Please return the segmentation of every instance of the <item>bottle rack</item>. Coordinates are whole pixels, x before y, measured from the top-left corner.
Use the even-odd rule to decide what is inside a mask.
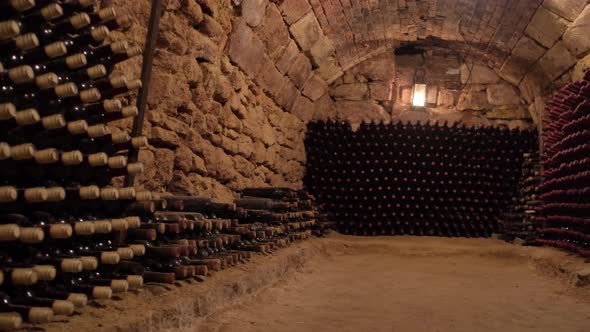
[[[143,165],[128,161],[127,155],[147,145],[146,138],[111,128],[109,122],[136,117],[139,112],[135,106],[126,106],[122,97],[142,87],[141,81],[118,75],[114,65],[142,53],[142,49],[124,40],[111,40],[110,31],[126,28],[130,17],[117,16],[114,8],[95,8],[93,0],[2,0],[0,18],[0,135],[0,298],[0,326],[4,329],[18,328],[22,322],[43,323],[52,320],[53,315],[69,315],[89,300],[109,298],[115,293],[138,287],[142,284],[142,277],[126,271],[124,262],[144,254],[145,248],[140,245],[128,245],[118,240],[127,230],[140,229],[141,221],[133,212],[139,202],[151,200],[150,192],[138,192],[132,187],[112,187],[113,178],[142,173]]]
[[[363,123],[357,131],[352,131],[349,123],[332,121],[310,122],[306,138],[307,166],[306,186],[336,223],[336,227],[343,233],[361,235],[419,235],[485,237],[501,231],[501,226],[498,222],[499,217],[516,195],[524,153],[530,153],[537,148],[536,132],[528,130],[509,129],[489,127],[472,128],[456,125],[393,123]]]
[[[538,232],[537,243],[549,245],[575,252],[587,257],[590,256],[590,78],[590,72],[586,72],[583,80],[568,84],[555,94],[546,107],[547,117],[543,120],[547,127],[543,134],[545,145],[545,150],[542,156],[543,172],[543,180],[540,188],[542,204],[538,209],[540,216],[536,219],[541,228]]]

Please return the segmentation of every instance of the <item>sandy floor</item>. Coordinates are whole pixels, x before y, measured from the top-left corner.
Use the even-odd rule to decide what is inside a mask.
[[[575,289],[542,274],[529,263],[528,253],[537,248],[523,248],[492,240],[392,237],[386,238],[353,238],[336,235],[328,239],[323,251],[302,268],[275,284],[230,306],[220,314],[214,314],[189,331],[405,331],[590,331],[590,294],[587,289]]]

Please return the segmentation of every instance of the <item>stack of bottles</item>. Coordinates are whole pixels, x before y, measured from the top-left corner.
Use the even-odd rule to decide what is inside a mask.
[[[145,282],[173,283],[177,280],[184,280],[205,275],[212,271],[216,271],[232,266],[249,259],[251,254],[236,230],[237,224],[237,216],[242,212],[232,203],[214,203],[209,198],[186,196],[164,196],[154,200],[138,203],[135,212],[141,216],[141,227],[126,232],[124,242],[143,246],[146,254],[134,260],[135,269],[140,272]]]
[[[145,253],[141,257],[137,257],[127,263],[137,275],[142,275],[144,282],[172,283],[178,280],[184,280],[207,275],[211,271],[219,271],[249,260],[254,252],[268,253],[295,240],[307,238],[309,234],[304,229],[314,225],[312,205],[307,196],[287,196],[279,198],[284,192],[297,193],[283,188],[266,188],[262,189],[245,189],[244,193],[261,195],[266,198],[256,197],[247,197],[236,200],[236,203],[219,203],[205,197],[183,196],[163,196],[154,200],[135,203],[132,210],[141,217],[140,227],[126,231],[124,243],[143,246]]]
[[[348,123],[331,121],[317,121],[309,124],[306,140],[307,160],[306,186],[336,222],[336,227],[343,233],[361,235],[398,235],[402,234],[442,236],[486,237],[501,230],[497,220],[516,194],[524,153],[530,153],[537,148],[537,137],[535,131],[489,127],[470,128],[456,124],[450,125],[445,124],[375,123],[362,123],[358,131],[353,131]]]
[[[110,128],[108,122],[136,116],[137,108],[126,105],[125,94],[140,87],[142,82],[112,73],[116,64],[141,53],[142,49],[122,40],[108,42],[110,31],[124,27],[129,21],[129,17],[118,17],[113,8],[97,9],[92,0],[0,0],[0,286],[0,329],[18,328],[22,322],[40,323],[52,320],[53,315],[71,315],[77,306],[84,306],[89,300],[108,298],[114,293],[141,286],[142,277],[125,268],[125,262],[144,253],[145,248],[140,245],[130,245],[116,241],[120,234],[140,227],[141,223],[130,208],[139,201],[151,199],[149,193],[136,191],[132,188],[116,188],[111,186],[113,178],[143,172],[141,163],[127,163],[127,154],[148,144],[145,137],[130,137],[128,133]]]
[[[544,138],[545,150],[542,157],[543,173],[543,182],[541,188],[541,199],[543,203],[539,210],[541,214],[537,219],[543,228],[539,230],[537,242],[576,252],[584,256],[590,256],[590,72],[586,72],[584,79],[567,85],[558,92],[549,102],[547,108],[547,115],[545,119],[546,129],[543,134]]]
[[[277,247],[283,247],[295,240],[307,239],[314,232],[319,235],[324,228],[316,223],[316,212],[314,205],[315,198],[303,190],[299,191],[287,188],[246,188],[241,193],[241,198],[235,200],[236,205],[246,212],[239,219],[239,224],[249,231],[243,234],[246,239],[254,241],[259,245],[259,251],[266,252],[271,251]]]
[[[523,157],[522,175],[519,182],[519,195],[513,198],[513,204],[502,215],[502,220],[504,227],[504,232],[503,237],[507,240],[512,240],[519,238],[529,243],[534,241],[536,228],[537,224],[536,217],[540,203],[538,190],[541,182],[541,172],[540,157],[538,153],[526,153]]]

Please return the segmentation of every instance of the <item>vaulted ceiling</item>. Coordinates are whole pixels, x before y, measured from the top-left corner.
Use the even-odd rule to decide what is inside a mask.
[[[334,42],[337,57],[342,67],[347,68],[363,60],[369,54],[394,46],[402,42],[428,39],[432,40],[455,41],[467,52],[480,52],[487,55],[489,59],[499,66],[509,56],[512,49],[523,35],[528,24],[543,0],[310,0],[313,10],[324,32]]]

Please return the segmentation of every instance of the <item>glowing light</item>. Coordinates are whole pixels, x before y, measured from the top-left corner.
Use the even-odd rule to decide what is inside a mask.
[[[425,106],[426,94],[426,84],[415,84],[414,88],[413,99],[413,106],[419,107],[423,107]]]

